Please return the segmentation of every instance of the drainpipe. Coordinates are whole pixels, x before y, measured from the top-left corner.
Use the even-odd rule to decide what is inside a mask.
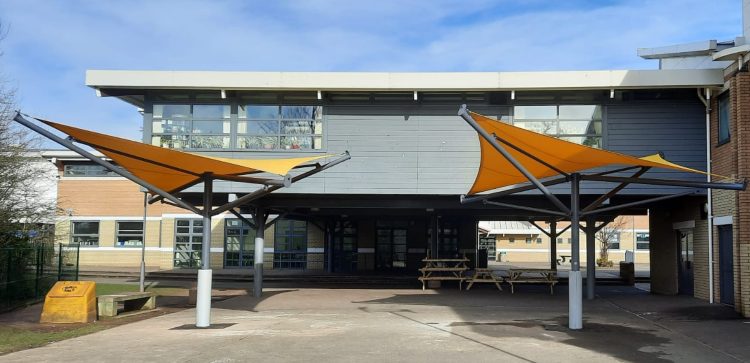
[[[707,188],[707,211],[708,233],[708,275],[709,303],[714,304],[714,275],[713,252],[713,222],[712,199],[712,188]],[[707,164],[706,168],[707,174],[707,181],[711,182],[712,161],[711,154],[710,114],[711,109],[710,107],[711,91],[709,88],[705,88],[705,97],[700,94],[700,90],[698,90],[698,95],[701,101],[704,103],[706,112],[706,150]]]

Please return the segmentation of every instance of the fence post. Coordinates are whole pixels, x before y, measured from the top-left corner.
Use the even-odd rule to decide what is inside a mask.
[[[62,243],[58,244],[58,274],[57,281],[60,281],[62,276],[62,255],[63,251],[62,247]]]
[[[80,254],[80,243],[76,245],[76,255],[75,274],[75,280],[73,281],[78,281],[79,279],[79,272],[80,268],[79,264]]]
[[[40,243],[36,247],[36,252],[35,257],[36,255],[35,274],[35,286],[34,293],[35,291],[34,297],[37,298],[39,297],[39,281],[40,279],[39,268],[41,264],[40,259],[41,261],[40,254],[43,253],[43,250]]]

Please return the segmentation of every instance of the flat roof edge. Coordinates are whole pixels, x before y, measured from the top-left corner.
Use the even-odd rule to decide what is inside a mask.
[[[86,85],[95,88],[148,89],[189,89],[266,90],[383,91],[431,91],[475,90],[479,91],[504,90],[585,89],[689,87],[722,86],[723,76],[721,69],[690,69],[686,70],[620,70],[574,71],[512,72],[420,72],[404,73],[378,72],[230,72],[208,71],[144,71],[122,70],[86,70]]]

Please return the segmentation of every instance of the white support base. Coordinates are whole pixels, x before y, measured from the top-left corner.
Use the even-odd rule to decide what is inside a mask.
[[[262,295],[263,276],[264,248],[264,239],[261,237],[256,237],[255,240],[254,268],[253,287],[253,296],[259,299]]]
[[[573,330],[582,329],[582,277],[580,271],[569,271],[569,328]]]
[[[196,310],[196,327],[203,328],[210,326],[211,298],[212,280],[212,269],[200,269],[198,272],[197,291]]]

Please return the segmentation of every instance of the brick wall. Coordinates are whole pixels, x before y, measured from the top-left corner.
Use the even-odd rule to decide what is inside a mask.
[[[711,122],[712,164],[712,172],[727,177],[731,180],[740,180],[750,177],[750,74],[746,71],[729,74],[725,79],[725,88],[729,90],[730,114],[730,142],[718,146],[718,96],[712,100]],[[733,258],[734,272],[735,309],[746,316],[750,316],[750,259],[747,255],[750,251],[750,213],[749,209],[750,196],[749,192],[713,191],[713,216],[733,216],[733,232],[734,254]],[[713,257],[714,273],[713,277],[715,301],[719,300],[721,289],[720,282],[719,249],[718,228],[713,228],[714,243]],[[707,290],[696,291],[696,297],[707,298]],[[714,176],[713,181],[723,181],[724,178]]]

